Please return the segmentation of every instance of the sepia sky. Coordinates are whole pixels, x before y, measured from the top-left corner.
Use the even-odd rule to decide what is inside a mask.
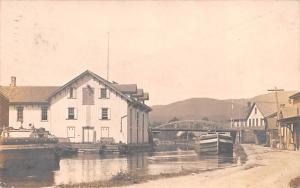
[[[87,69],[92,71],[105,78],[106,74],[107,42],[107,32],[110,32],[110,81],[114,80],[119,83],[136,83],[150,93],[149,105],[160,104],[165,104],[192,97],[209,97],[222,99],[251,97],[255,95],[264,93],[275,86],[289,90],[300,90],[300,68],[299,47],[300,43],[299,16],[299,1],[146,1],[117,1],[113,2],[103,1],[60,1],[56,0],[48,1],[27,0],[23,1],[0,0],[0,63],[0,84],[9,85],[11,75],[17,76],[17,85],[62,85]]]

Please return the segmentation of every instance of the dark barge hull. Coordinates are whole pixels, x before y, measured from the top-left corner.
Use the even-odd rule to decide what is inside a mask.
[[[233,142],[230,136],[215,134],[211,134],[213,135],[208,135],[202,136],[201,135],[200,140],[197,141],[195,145],[195,151],[200,154],[211,155],[225,154],[232,155],[233,153]]]

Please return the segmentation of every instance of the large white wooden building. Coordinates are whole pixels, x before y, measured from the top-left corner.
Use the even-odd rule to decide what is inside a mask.
[[[61,87],[37,86],[16,86],[16,77],[12,77],[12,83],[8,86],[4,86],[0,87],[0,92],[9,99],[9,126],[16,128],[22,127],[27,128],[33,127],[38,128],[44,128],[57,137],[66,138],[73,142],[94,142],[109,141],[117,143],[136,144],[148,143],[148,137],[149,111],[152,109],[145,104],[145,100],[149,100],[149,94],[142,91],[142,89],[138,89],[136,84],[119,84],[114,82],[110,82],[92,72],[87,70]]]

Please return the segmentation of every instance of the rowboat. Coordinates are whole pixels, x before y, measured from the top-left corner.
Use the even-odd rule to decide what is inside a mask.
[[[201,135],[195,142],[195,151],[200,154],[209,154],[214,155],[223,154],[227,154],[232,155],[233,151],[233,141],[230,135],[225,133],[208,133],[210,134]]]

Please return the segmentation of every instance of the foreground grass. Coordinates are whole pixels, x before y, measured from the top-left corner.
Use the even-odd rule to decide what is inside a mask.
[[[177,173],[163,173],[155,175],[146,175],[134,173],[130,173],[120,172],[109,180],[89,182],[84,183],[60,185],[56,187],[63,188],[74,188],[78,187],[82,188],[89,187],[87,188],[100,187],[116,187],[129,185],[146,182],[146,181],[159,179],[162,178],[166,178],[182,176],[193,174],[197,174],[201,172],[207,171],[209,170],[203,170],[195,169],[191,170],[187,169],[183,169],[183,170]]]

